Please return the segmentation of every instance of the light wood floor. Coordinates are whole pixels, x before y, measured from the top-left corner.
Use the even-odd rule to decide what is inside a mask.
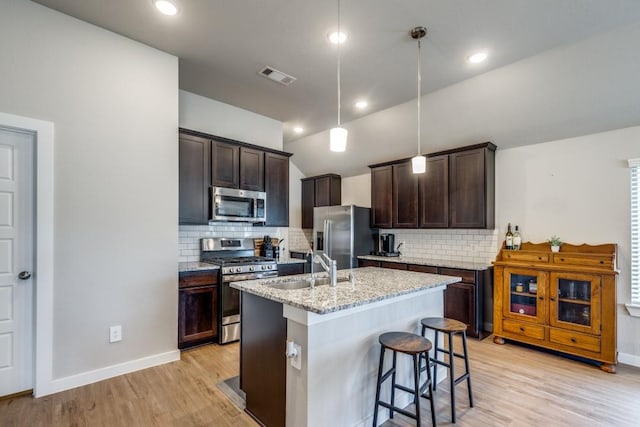
[[[474,400],[475,408],[469,408],[465,384],[457,385],[457,427],[484,426],[640,426],[640,369],[618,364],[618,374],[607,374],[593,366],[511,344],[498,346],[488,338],[480,342],[469,339]],[[223,346],[212,345],[183,352],[181,361],[163,365],[38,399],[19,397],[0,401],[0,426],[257,426],[254,422],[227,399],[216,386],[217,382],[238,374],[238,344]],[[437,421],[440,426],[451,426],[448,387],[444,384],[438,387],[436,403]],[[394,419],[386,422],[385,427],[415,425],[413,420],[397,415]],[[423,426],[430,426],[428,402],[423,398]],[[341,426],[337,419],[334,426]]]

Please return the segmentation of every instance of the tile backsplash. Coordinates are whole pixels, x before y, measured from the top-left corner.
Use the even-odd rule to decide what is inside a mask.
[[[462,230],[454,229],[432,230],[416,230],[395,229],[391,230],[380,230],[384,232],[395,233],[395,244],[404,243],[400,250],[404,256],[412,257],[442,259],[447,260],[453,259],[462,261],[488,263],[494,260],[498,252],[498,230],[486,230],[478,229]]]
[[[286,239],[282,246],[281,259],[288,259],[288,227],[255,227],[250,224],[242,223],[219,223],[221,224],[203,225],[179,225],[178,262],[192,262],[199,261],[200,257],[200,239],[212,237],[251,238],[261,238],[266,235],[280,239]]]
[[[498,250],[498,230],[454,230],[450,229],[438,230],[419,230],[394,229],[380,231],[394,233],[396,246],[403,241],[402,254],[409,257],[441,259],[453,259],[462,261],[488,263],[494,260]],[[200,260],[200,239],[210,237],[226,237],[261,238],[266,235],[286,240],[281,247],[281,259],[289,259],[289,248],[305,251],[309,249],[313,231],[305,229],[282,227],[255,227],[249,224],[239,223],[222,223],[210,225],[179,226],[178,262],[191,262]]]

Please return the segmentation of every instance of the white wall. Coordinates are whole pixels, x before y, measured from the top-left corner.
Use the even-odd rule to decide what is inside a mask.
[[[177,345],[177,287],[176,272],[178,76],[177,58],[28,1],[0,1],[0,111],[50,121],[55,125],[55,171],[53,376],[59,378],[175,350]],[[108,345],[108,326],[121,323],[123,330],[123,342]]]
[[[283,145],[282,128],[282,122],[245,110],[208,98],[181,90],[179,90],[179,119],[180,127],[205,133],[278,150],[282,150]]]
[[[576,244],[618,243],[618,294],[618,348],[622,359],[631,355],[640,359],[640,319],[630,317],[622,304],[630,301],[630,239],[630,176],[626,159],[640,157],[640,126],[624,129],[506,150],[497,150],[496,155],[496,222],[499,226],[499,237],[506,233],[506,223],[519,224],[524,241],[543,242],[553,234],[559,235],[564,241]]]
[[[342,205],[351,205],[351,204],[363,207],[371,207],[371,177],[370,172],[366,174],[349,177],[343,177],[341,181],[341,189]]]

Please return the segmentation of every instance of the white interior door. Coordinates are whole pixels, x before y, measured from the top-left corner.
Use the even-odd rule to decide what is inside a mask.
[[[34,134],[0,127],[0,396],[16,393],[33,388],[33,319],[34,215],[34,190],[33,186],[34,166]]]

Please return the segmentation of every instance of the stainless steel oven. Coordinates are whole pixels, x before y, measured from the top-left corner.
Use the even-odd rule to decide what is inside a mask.
[[[218,322],[219,326],[218,341],[223,344],[240,340],[240,331],[241,310],[240,303],[240,291],[230,286],[231,282],[257,279],[278,276],[276,261],[272,258],[254,256],[253,239],[212,238],[201,240],[201,261],[215,264],[220,266],[220,287],[218,313]]]

